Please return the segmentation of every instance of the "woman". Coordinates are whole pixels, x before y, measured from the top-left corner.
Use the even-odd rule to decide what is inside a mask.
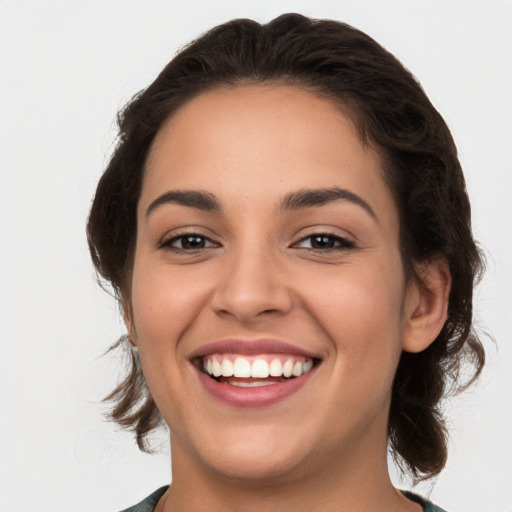
[[[440,511],[421,497],[394,489],[387,470],[388,445],[398,464],[417,479],[428,479],[440,473],[446,462],[446,427],[438,405],[450,385],[460,389],[459,371],[463,362],[473,363],[473,381],[484,364],[483,348],[472,328],[472,288],[483,264],[471,233],[469,204],[456,149],[447,127],[409,71],[368,36],[345,24],[288,14],[264,25],[248,20],[236,20],[211,30],[179,53],[152,84],[129,104],[120,117],[120,142],[98,186],[87,227],[91,253],[99,274],[113,286],[124,312],[128,335],[118,343],[131,345],[132,371],[109,397],[116,404],[111,415],[120,425],[134,430],[140,449],[147,449],[147,436],[164,421],[170,429],[173,482],[130,510],[180,511],[259,510]]]

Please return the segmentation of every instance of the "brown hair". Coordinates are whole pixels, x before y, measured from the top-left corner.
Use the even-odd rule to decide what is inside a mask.
[[[439,402],[450,391],[463,389],[459,372],[466,361],[473,365],[472,382],[479,374],[484,362],[484,350],[472,327],[472,301],[473,287],[483,268],[481,257],[471,233],[469,202],[456,148],[448,128],[411,73],[393,56],[367,35],[348,25],[335,21],[310,19],[297,14],[285,14],[264,25],[245,19],[234,20],[214,28],[180,51],[148,88],[137,95],[119,115],[119,143],[98,185],[88,221],[87,232],[92,259],[99,275],[112,285],[118,299],[129,302],[131,274],[136,236],[136,209],[141,189],[145,163],[152,141],[165,120],[183,104],[200,93],[217,87],[274,81],[302,87],[327,97],[350,114],[357,126],[363,143],[373,145],[383,157],[385,175],[399,208],[402,257],[407,278],[416,278],[414,264],[442,255],[448,262],[452,280],[447,321],[437,339],[422,353],[403,353],[395,377],[389,421],[390,448],[400,466],[410,471],[415,478],[431,478],[443,469],[447,455],[447,433]],[[130,373],[107,398],[115,404],[110,416],[121,426],[134,430],[140,449],[147,449],[147,435],[163,421],[145,382],[137,352],[132,351]],[[128,344],[123,337],[115,346]]]

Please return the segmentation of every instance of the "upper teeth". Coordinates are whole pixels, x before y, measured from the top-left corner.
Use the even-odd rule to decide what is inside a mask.
[[[310,371],[313,366],[313,359],[299,356],[263,356],[247,357],[231,354],[211,354],[203,358],[203,368],[206,373],[215,377],[259,378],[276,377],[298,377]]]

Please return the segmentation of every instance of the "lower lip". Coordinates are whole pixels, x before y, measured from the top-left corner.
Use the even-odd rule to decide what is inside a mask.
[[[285,382],[264,386],[245,388],[218,382],[207,375],[198,370],[199,377],[200,381],[207,391],[218,400],[228,405],[236,407],[262,407],[272,405],[292,395],[304,386],[316,369],[315,367],[307,373]]]

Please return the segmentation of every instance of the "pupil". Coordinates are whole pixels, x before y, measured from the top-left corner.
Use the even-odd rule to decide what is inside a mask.
[[[321,235],[313,237],[312,246],[315,248],[330,248],[334,247],[334,241],[332,237],[325,235]]]
[[[187,236],[183,238],[182,243],[182,247],[185,249],[195,249],[204,247],[204,238],[200,236],[195,236],[191,235],[193,236]]]

